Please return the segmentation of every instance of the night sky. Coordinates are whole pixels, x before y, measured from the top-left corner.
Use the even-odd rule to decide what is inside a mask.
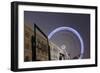
[[[88,14],[81,14],[77,13],[79,14],[69,13],[61,13],[41,12],[28,11],[24,11],[24,23],[28,25],[29,24],[34,25],[34,23],[48,36],[50,33],[51,32],[55,29],[59,27],[60,27],[64,26],[73,28],[80,33],[81,37],[83,38],[84,44],[84,50],[85,48],[83,58],[86,59],[86,58],[90,58],[90,15]],[[79,55],[80,53],[80,43],[78,37],[76,35],[69,31],[63,30],[65,31],[61,31],[57,33],[55,33],[55,35],[49,40],[51,41],[57,45],[57,46],[61,47],[62,45],[66,45],[66,51],[70,54],[71,58],[72,58]]]

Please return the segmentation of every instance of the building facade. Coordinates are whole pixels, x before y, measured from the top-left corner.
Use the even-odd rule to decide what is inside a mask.
[[[68,54],[65,49],[63,49],[59,47],[51,41],[49,40],[48,39],[48,38],[38,26],[34,24],[35,25],[28,25],[30,24],[26,25],[25,23],[24,28],[24,60],[25,62],[34,61],[41,61],[56,60],[61,60],[70,59],[69,55]]]
[[[33,26],[28,24],[29,25],[25,24],[24,27],[24,59],[25,63],[27,61],[32,61],[32,46],[31,41],[33,35],[34,37],[34,31]]]
[[[44,33],[34,24],[34,25],[25,24],[24,27],[24,60],[25,62],[34,61],[45,61],[50,60],[50,54],[49,56],[50,52],[49,54],[50,50],[49,52],[49,46],[48,39]]]

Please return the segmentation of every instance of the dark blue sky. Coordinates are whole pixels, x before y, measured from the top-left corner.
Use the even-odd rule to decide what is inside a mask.
[[[83,58],[89,58],[90,56],[90,15],[88,14],[81,14],[63,13],[43,12],[25,11],[24,14],[24,23],[27,24],[34,24],[34,23],[48,36],[50,33],[52,31],[58,27],[60,27],[64,26],[73,28],[79,32],[83,39],[84,43],[84,54]],[[52,43],[53,42],[60,47],[62,46],[60,45],[64,45],[62,44],[66,45],[67,51],[71,56],[72,57],[79,55],[80,51],[80,43],[78,39],[72,32],[66,31],[60,31],[60,32],[55,34],[51,39]]]

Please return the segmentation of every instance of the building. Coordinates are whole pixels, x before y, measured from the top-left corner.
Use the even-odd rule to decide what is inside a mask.
[[[49,52],[49,46],[48,39],[44,33],[42,32],[40,28],[37,28],[39,27],[34,24],[35,25],[28,25],[30,24],[26,25],[25,23],[24,30],[24,60],[25,62],[30,61],[43,61],[50,60],[50,54],[49,56],[50,52],[49,54],[50,50]]]
[[[51,41],[49,40],[48,39],[48,38],[43,32],[36,24],[32,25],[28,24],[29,25],[25,24],[24,27],[24,60],[25,62],[34,61],[41,61],[56,60],[61,60],[70,59],[70,58],[67,52],[66,53],[66,49],[63,49],[59,47]]]
[[[50,49],[50,54],[51,60],[59,60],[59,53],[60,51],[58,46],[53,43],[54,42],[49,41]]]
[[[34,37],[34,31],[33,26],[28,24],[27,26],[25,23],[24,28],[24,59],[25,63],[27,61],[32,61],[32,46],[31,41],[33,35]]]
[[[34,29],[35,33],[36,47],[35,46],[36,50],[36,60],[39,61],[46,61],[50,60],[50,50],[49,45],[48,38],[43,32],[36,24],[34,27],[35,31]]]
[[[55,44],[53,42],[49,41],[50,49],[51,60],[65,60],[70,59],[70,58],[67,52],[66,53],[66,49],[63,49],[59,47]]]

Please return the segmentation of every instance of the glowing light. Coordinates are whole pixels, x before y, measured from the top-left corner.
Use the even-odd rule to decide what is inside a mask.
[[[62,49],[66,49],[66,45],[63,44],[61,47]]]
[[[80,41],[81,47],[80,57],[78,58],[82,58],[83,57],[84,49],[84,45],[83,40],[80,34],[74,29],[70,27],[59,27],[57,28],[51,32],[48,36],[49,39],[56,33],[60,31],[67,30],[65,31],[69,31],[73,33],[78,37]]]

